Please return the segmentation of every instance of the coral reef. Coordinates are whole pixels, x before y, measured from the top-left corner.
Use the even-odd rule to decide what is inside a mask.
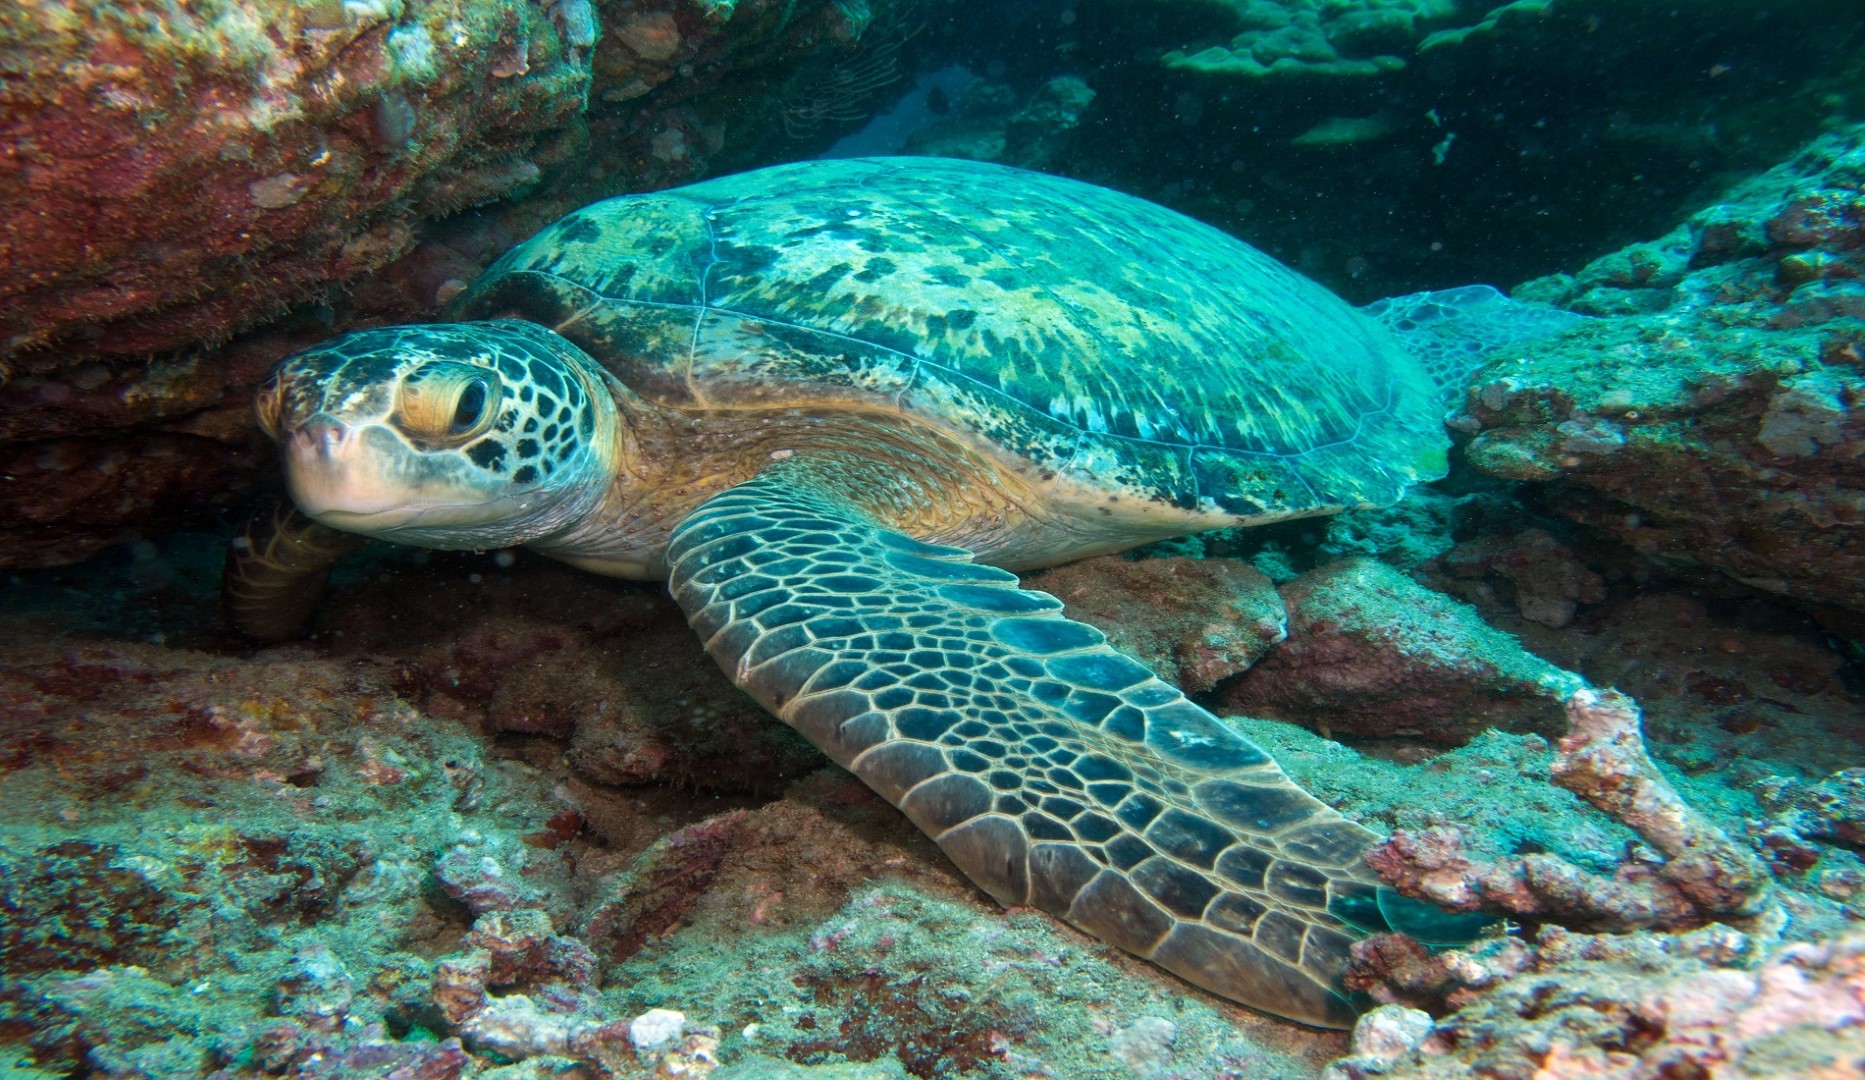
[[[411,619],[406,613],[429,609],[427,585],[405,595],[410,584],[393,575],[383,583],[381,596],[340,600],[320,615],[324,625],[344,628],[333,649],[358,661],[391,653],[409,657],[395,672],[395,690],[430,715],[459,720],[487,733],[562,738],[579,774],[601,783],[698,785],[725,794],[772,794],[822,763],[819,753],[706,667],[666,658],[662,642],[688,634],[684,617],[659,590],[603,580],[542,560],[527,560],[529,587],[516,597],[499,590],[471,589],[452,606],[454,623]],[[577,621],[565,622],[565,610],[585,613]]]
[[[1236,561],[1183,558],[1127,559],[1115,556],[1074,563],[1032,575],[1027,583],[1063,599],[1071,616],[1107,629],[1110,642],[1189,693],[1201,693],[1246,670],[1286,637],[1287,611],[1269,578]]]
[[[204,3],[163,12],[55,2],[22,6],[4,27],[6,117],[0,136],[15,149],[0,173],[1,348],[5,353],[80,338],[79,351],[137,355],[215,339],[328,283],[379,269],[414,247],[415,220],[507,194],[582,146],[581,113],[590,78],[588,53],[538,6],[519,0],[451,0],[445,3]]]
[[[1435,0],[1085,0],[1055,7],[912,0],[399,0],[91,5],[42,0],[0,16],[0,565],[80,567],[5,574],[0,602],[0,1074],[24,1076],[897,1080],[968,1075],[1259,1080],[1838,1077],[1865,1075],[1865,655],[1830,635],[1865,637],[1861,348],[1865,347],[1865,128],[1857,124],[1860,22],[1829,2],[1661,7],[1555,0],[1472,7]],[[1555,343],[1498,354],[1457,407],[1458,472],[1395,507],[1192,538],[1027,577],[1254,740],[1315,795],[1390,837],[1370,859],[1399,891],[1502,917],[1473,942],[1444,951],[1392,934],[1358,946],[1353,982],[1371,1001],[1350,1042],[1223,1003],[1035,912],[997,909],[897,813],[729,686],[660,589],[598,580],[524,554],[367,553],[340,569],[309,641],[253,651],[212,623],[219,539],[164,534],[176,522],[207,530],[271,468],[250,427],[250,391],[276,357],[342,328],[429,318],[501,251],[575,203],[824,147],[917,73],[950,61],[977,72],[911,145],[1076,174],[1153,196],[1236,231],[1355,297],[1548,273],[1517,291],[1595,318]]]
[[[1781,819],[1779,823],[1797,837],[1829,841],[1857,850],[1865,847],[1865,769],[1851,768],[1836,772],[1816,782],[1803,783],[1784,778],[1775,778],[1758,787],[1764,803]]]
[[[1530,527],[1516,532],[1487,534],[1459,544],[1443,560],[1444,569],[1457,577],[1479,581],[1492,576],[1506,581],[1518,612],[1528,621],[1557,629],[1570,625],[1581,605],[1601,603],[1607,596],[1604,580],[1546,528]]]
[[[233,655],[206,625],[212,597],[186,591],[215,550],[194,561],[168,550],[74,574],[12,582],[0,667],[8,791],[27,792],[0,828],[7,933],[0,1022],[26,1068],[60,1071],[427,1076],[767,1076],[847,1058],[874,1076],[970,1075],[1313,1077],[1350,1049],[1338,1035],[1302,1032],[1211,1000],[1038,914],[997,912],[897,813],[769,720],[747,712],[658,590],[588,578],[529,556],[380,555],[338,576],[315,643]],[[1542,850],[1585,872],[1588,888],[1609,877],[1636,833],[1549,780],[1558,752],[1538,735],[1488,731],[1447,752],[1373,758],[1278,721],[1234,720],[1310,789],[1359,819],[1410,834],[1461,827],[1472,861],[1498,863]],[[1713,736],[1750,749],[1673,788],[1694,796],[1712,776],[1740,805],[1710,799],[1694,820],[1762,853],[1794,844],[1810,858],[1771,864],[1793,934],[1841,933],[1865,886],[1859,857],[1845,842],[1852,786],[1806,726],[1843,712],[1807,655],[1752,634],[1753,654],[1708,650],[1695,676],[1654,676],[1638,685],[1662,708],[1702,708],[1690,685],[1756,679],[1745,665],[1808,673],[1773,741],[1710,724]],[[1258,651],[1276,610],[1263,579],[1223,560],[1108,558],[1033,579],[1101,618],[1164,669],[1200,668],[1210,656],[1173,650],[1216,634]],[[1420,1047],[1557,958],[1526,960],[1472,988],[1431,973],[1451,962],[1382,940],[1367,981],[1442,1016]],[[1437,649],[1473,641],[1521,666],[1527,654],[1392,571],[1348,561],[1293,580],[1290,595],[1352,580],[1440,628]],[[1664,623],[1615,594],[1589,607],[1589,620],[1675,651],[1729,635],[1713,614]],[[1402,1063],[1416,1016],[1351,1050]],[[1647,798],[1612,812],[1662,838],[1672,803]],[[1364,636],[1358,663],[1400,668],[1405,639]],[[1514,718],[1492,699],[1492,723],[1521,731],[1546,698],[1522,694]],[[1809,1010],[1826,1008],[1841,969],[1811,965]],[[1610,640],[1562,660],[1580,671],[1625,658]],[[1648,782],[1652,769],[1604,736],[1585,741]],[[1594,948],[1661,951],[1666,938],[1644,931]],[[1401,682],[1360,707],[1402,712],[1412,688]],[[1453,701],[1476,700],[1497,676],[1468,669]],[[1470,954],[1528,957],[1520,940],[1497,937]],[[1532,1042],[1495,1035],[1489,1054],[1528,1054]],[[1598,770],[1576,788],[1637,793]],[[1271,657],[1313,629],[1293,618]],[[1522,621],[1524,629],[1562,642],[1570,632]],[[1688,967],[1682,958],[1655,965],[1651,980]],[[1658,742],[1656,754],[1695,752],[1690,743]]]
[[[1405,68],[1405,57],[1425,41],[1444,40],[1436,35],[1427,39],[1425,31],[1458,15],[1458,5],[1450,0],[1410,0],[1400,3],[1351,4],[1246,0],[1233,5],[1240,31],[1224,45],[1213,45],[1190,55],[1178,50],[1165,53],[1160,60],[1167,68],[1245,79],[1358,76],[1372,76]]]
[[[1728,837],[1690,808],[1657,769],[1643,745],[1636,706],[1624,694],[1581,689],[1567,703],[1568,727],[1550,771],[1555,782],[1583,797],[1606,814],[1635,830],[1667,859],[1658,874],[1704,915],[1728,919],[1759,913],[1770,889],[1765,870],[1753,854],[1731,843]]]
[[[858,40],[872,18],[867,6],[757,2],[705,16],[674,2],[626,5],[606,31],[597,6],[587,1],[461,0],[414,6],[399,1],[236,4],[214,0],[183,10],[89,9],[63,1],[28,5],[0,27],[6,141],[17,149],[0,168],[1,278],[0,354],[25,370],[70,366],[69,355],[142,354],[210,343],[335,283],[380,270],[415,248],[424,222],[537,186],[574,157],[586,172],[524,215],[534,226],[593,193],[661,186],[696,176],[726,137],[704,96],[742,71],[739,50],[808,52]],[[64,358],[19,353],[55,342]],[[145,137],[159,117],[162,138]]]
[[[1025,97],[1007,84],[974,78],[951,106],[949,116],[912,133],[902,149],[909,153],[989,160],[1050,172],[1070,156],[1076,136],[1096,96],[1094,90],[1081,77],[1066,75],[1050,79]]]
[[[225,654],[204,592],[152,604],[146,590],[197,580],[183,569],[121,584],[82,579],[88,595],[137,595],[165,644],[86,640],[71,622],[85,605],[27,582],[0,623],[0,768],[21,800],[0,823],[0,1043],[43,1074],[526,1076],[779,1075],[758,1062],[874,1062],[862,1075],[939,1076],[1003,1069],[1059,1075],[1312,1076],[1345,1045],[1337,1033],[1303,1032],[1200,995],[1038,913],[1004,914],[978,894],[902,816],[805,746],[791,778],[686,742],[696,704],[736,698],[664,596],[534,561],[439,556],[374,562],[338,578],[317,645]],[[615,753],[660,762],[616,787],[597,780],[604,763],[573,751],[575,733],[626,707],[635,715],[603,736]],[[540,667],[571,702],[612,701],[611,709],[567,712],[547,725],[515,724],[546,691],[502,692],[505,678]],[[556,615],[555,641],[545,639],[541,611]]]
[[[321,329],[298,335],[283,330],[243,340],[224,349],[217,364],[192,356],[153,360],[125,369],[93,361],[54,376],[13,373],[0,384],[0,537],[0,566],[41,566],[77,562],[107,546],[143,536],[145,530],[210,519],[254,485],[267,457],[253,437],[250,391],[279,356],[310,341]]]
[[[1241,235],[1356,301],[1481,281],[1503,286],[1578,265],[1703,206],[1731,178],[1777,163],[1835,118],[1859,117],[1858,59],[1863,27],[1849,10],[1818,0],[1773,5],[1765,18],[1738,0],[1662,8],[1595,0],[1535,0],[1519,4],[1468,4],[1422,0],[1084,0],[1068,7],[1073,20],[1039,30],[1083,70],[1097,97],[1079,139],[1055,167],[1154,198]],[[1036,78],[1045,61],[1022,44],[1039,33],[1035,29],[969,63],[982,73],[994,62]]]
[[[427,1023],[418,994],[429,970],[420,953],[449,934],[450,915],[422,899],[431,847],[476,815],[540,821],[560,809],[547,793],[489,761],[465,733],[434,728],[370,679],[298,657],[260,666],[146,645],[89,645],[8,627],[0,694],[6,716],[5,782],[14,799],[0,841],[5,874],[1,1014],[41,1067],[125,1075],[204,1075],[218,1068],[274,1070],[302,1064],[306,1075],[353,1075],[355,1070],[407,1068],[409,1075],[456,1075],[465,1062],[458,1045],[403,1043],[388,1033]],[[551,892],[562,891],[562,860],[541,853],[513,864]]]

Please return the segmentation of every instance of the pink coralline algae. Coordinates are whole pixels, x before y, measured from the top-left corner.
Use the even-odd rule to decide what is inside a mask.
[[[1571,732],[1561,739],[1551,770],[1552,779],[1635,832],[1656,850],[1650,857],[1626,858],[1610,878],[1587,871],[1551,854],[1531,854],[1498,861],[1477,861],[1465,854],[1463,838],[1453,826],[1398,832],[1367,854],[1368,863],[1402,892],[1460,911],[1483,911],[1594,928],[1685,927],[1716,919],[1742,919],[1762,912],[1770,895],[1770,879],[1762,862],[1685,804],[1647,755],[1639,731],[1639,713],[1628,696],[1584,688],[1574,693],[1566,706]]]
[[[324,284],[378,269],[414,247],[413,218],[465,205],[446,196],[443,180],[521,159],[533,164],[555,160],[577,147],[590,69],[567,51],[538,7],[518,0],[453,0],[417,5],[262,0],[257,6],[215,2],[137,20],[88,17],[88,5],[61,2],[27,5],[0,36],[29,62],[0,88],[0,141],[11,147],[0,172],[0,354],[77,338],[83,349],[133,354],[215,338],[313,293]],[[489,69],[506,44],[523,41],[531,51],[528,75],[497,79]],[[481,199],[504,194],[510,186],[478,192]]]
[[[1799,943],[1771,948],[1765,938],[1715,925],[1680,935],[1588,936],[1550,928],[1533,945],[1449,953],[1422,961],[1407,972],[1413,991],[1430,984],[1457,1010],[1433,1024],[1421,1012],[1389,1006],[1370,1013],[1361,1026],[1380,1025],[1394,1012],[1423,1019],[1399,1045],[1375,1046],[1356,1031],[1354,1055],[1331,1064],[1325,1080],[1582,1080],[1674,1080],[1681,1077],[1726,1080],[1851,1080],[1865,1073],[1865,937],[1855,933],[1824,943]],[[1393,997],[1394,991],[1380,987],[1375,996]]]

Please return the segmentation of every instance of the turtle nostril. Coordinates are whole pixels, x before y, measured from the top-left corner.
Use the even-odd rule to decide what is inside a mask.
[[[296,448],[329,457],[339,448],[349,433],[346,425],[326,415],[318,414],[296,428],[291,437]]]

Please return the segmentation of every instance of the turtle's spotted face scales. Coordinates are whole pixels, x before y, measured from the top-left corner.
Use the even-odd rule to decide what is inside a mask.
[[[293,497],[308,514],[334,527],[432,546],[484,546],[490,538],[481,530],[451,538],[445,530],[533,515],[559,490],[585,480],[597,421],[591,392],[556,335],[527,323],[502,322],[386,328],[344,335],[283,361],[259,396],[258,419],[283,450]]]

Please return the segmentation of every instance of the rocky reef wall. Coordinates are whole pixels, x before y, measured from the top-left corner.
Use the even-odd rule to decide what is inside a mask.
[[[0,567],[70,563],[112,543],[220,512],[271,474],[249,416],[250,389],[272,360],[352,324],[429,318],[504,248],[570,209],[602,197],[691,181],[721,162],[753,165],[858,121],[869,98],[899,78],[899,53],[926,19],[920,0],[494,1],[202,2],[182,5],[35,3],[0,14],[0,233]],[[879,54],[890,64],[851,87],[835,80]],[[812,109],[829,111],[818,123],[798,121]]]

